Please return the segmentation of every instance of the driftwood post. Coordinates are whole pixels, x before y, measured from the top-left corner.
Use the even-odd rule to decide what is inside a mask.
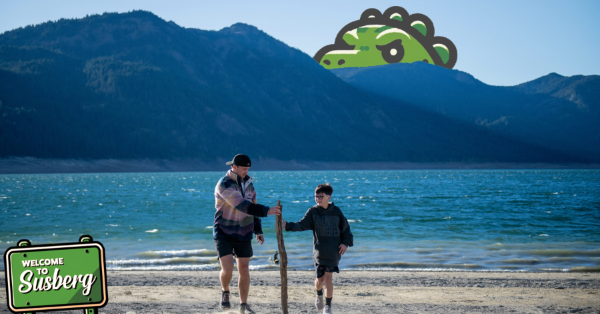
[[[282,222],[282,215],[276,215],[276,231],[279,253],[279,259],[281,282],[281,290],[282,314],[288,314],[288,309],[287,278],[287,254],[285,248],[283,237]],[[277,205],[280,205],[280,200],[278,200]]]

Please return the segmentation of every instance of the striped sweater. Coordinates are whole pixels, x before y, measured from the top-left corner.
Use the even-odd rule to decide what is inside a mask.
[[[262,230],[260,217],[266,217],[268,213],[269,207],[257,204],[256,197],[256,193],[252,184],[252,178],[248,176],[243,179],[236,174],[229,170],[225,176],[219,180],[215,188],[215,205],[216,211],[214,219],[213,232],[214,238],[225,238],[231,241],[248,241],[252,240],[252,232],[258,235],[263,233]],[[246,188],[242,191],[242,179]]]

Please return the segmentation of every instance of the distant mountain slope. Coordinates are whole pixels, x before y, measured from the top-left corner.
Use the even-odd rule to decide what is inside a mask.
[[[5,32],[0,38],[0,157],[25,156],[48,158],[192,158],[204,160],[226,159],[241,151],[252,156],[282,160],[348,161],[466,161],[545,162],[579,161],[583,160],[504,135],[400,102],[378,97],[350,86],[320,66],[309,56],[284,44],[252,26],[239,23],[218,31],[186,29],[165,21],[148,12],[135,11],[127,14],[103,14],[75,20],[62,20]]]
[[[411,104],[458,119],[483,126],[495,131],[567,153],[573,154],[596,162],[600,161],[600,120],[596,96],[600,87],[597,76],[587,77],[559,78],[553,75],[514,87],[502,87],[486,85],[466,73],[418,62],[411,64],[394,64],[383,66],[364,68],[352,68],[332,70],[336,75],[357,88],[399,101]]]
[[[552,73],[531,81],[511,87],[514,89],[529,94],[545,94],[572,102],[576,103],[579,107],[585,111],[598,113],[600,110],[600,75],[594,75],[587,76],[579,75],[568,77],[562,76],[556,73]]]

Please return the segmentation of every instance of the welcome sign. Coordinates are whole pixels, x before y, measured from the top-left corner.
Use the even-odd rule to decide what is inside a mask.
[[[10,248],[5,253],[4,257],[6,276],[7,300],[9,309],[14,312],[29,312],[68,309],[83,309],[91,313],[97,312],[96,308],[106,305],[108,301],[106,279],[104,246],[98,242],[93,242],[91,236],[82,236],[79,243],[68,243],[53,245],[32,246],[28,240],[21,240],[17,247]]]

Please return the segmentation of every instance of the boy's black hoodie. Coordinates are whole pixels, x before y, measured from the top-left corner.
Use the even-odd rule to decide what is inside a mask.
[[[296,231],[313,230],[313,260],[320,265],[329,266],[337,266],[341,257],[339,253],[339,247],[342,243],[348,247],[353,246],[353,237],[347,220],[340,209],[331,202],[326,210],[320,206],[316,205],[309,209],[301,220],[297,222],[287,222],[285,231]]]

